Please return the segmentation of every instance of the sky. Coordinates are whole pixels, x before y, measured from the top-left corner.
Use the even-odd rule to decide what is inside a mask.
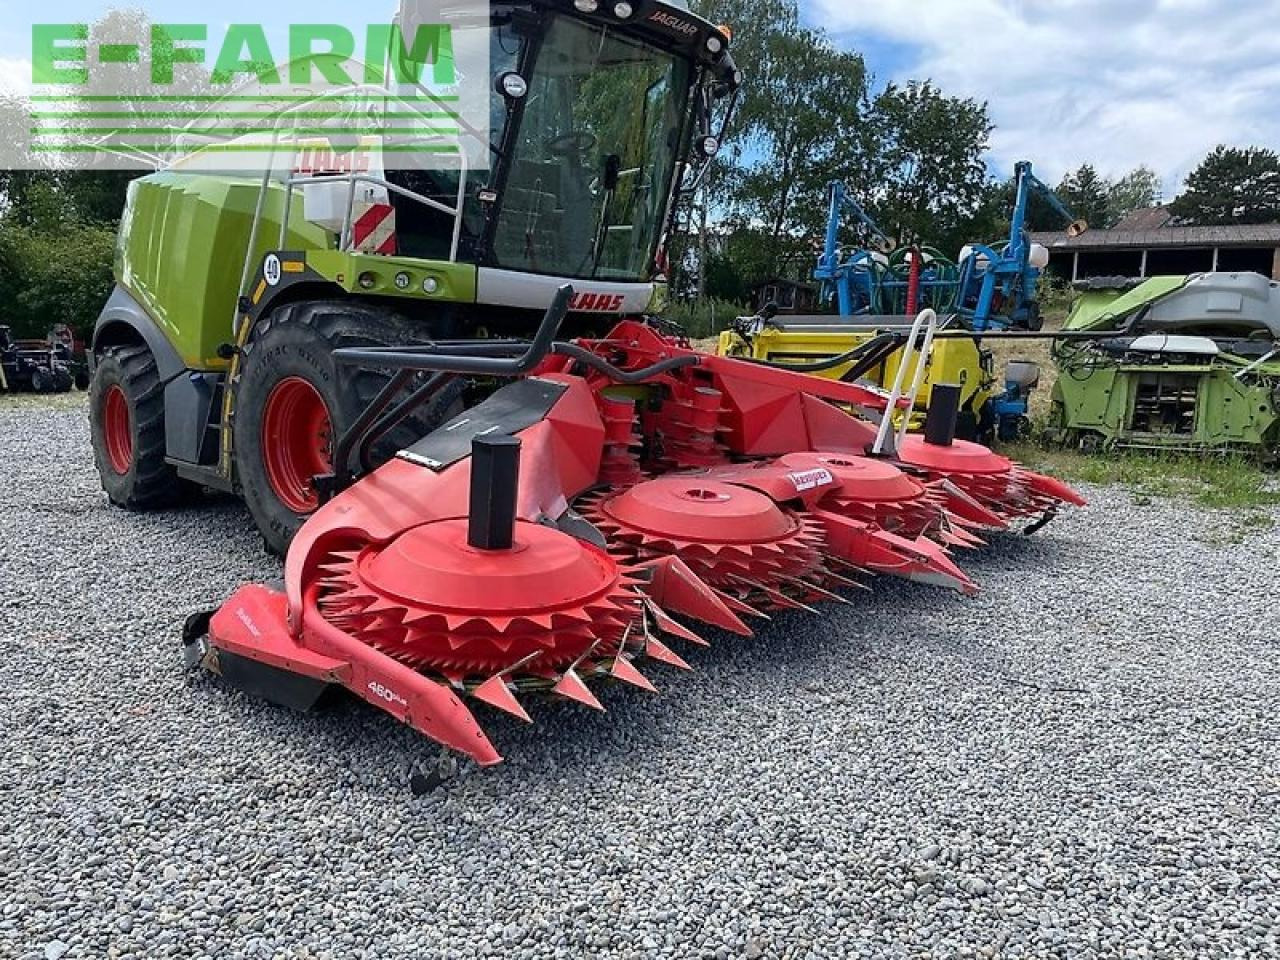
[[[860,51],[880,83],[931,78],[947,93],[986,100],[995,125],[991,162],[994,171],[1011,174],[1016,160],[1031,159],[1044,180],[1056,183],[1065,172],[1089,161],[1105,176],[1117,177],[1144,163],[1163,178],[1166,198],[1171,200],[1190,170],[1218,143],[1280,147],[1280,0],[842,0],[800,0],[807,21],[828,31],[840,47]]]
[[[840,46],[862,52],[878,83],[931,78],[947,93],[987,100],[995,129],[990,160],[993,173],[1008,174],[1017,160],[1031,159],[1044,180],[1054,182],[1082,163],[1091,162],[1106,176],[1117,177],[1144,163],[1161,175],[1168,199],[1176,193],[1187,173],[1217,144],[1280,146],[1280,0],[823,0],[800,0],[806,22],[824,28]],[[110,5],[102,0],[45,0],[36,8],[27,0],[0,0],[0,89],[21,90],[29,83],[30,25],[35,8],[44,23],[96,20]],[[229,22],[282,21],[288,14],[289,4],[266,5],[248,0],[220,0],[210,26],[216,30]],[[308,22],[343,22],[353,15],[350,0],[310,0],[297,7]],[[156,19],[185,23],[200,18],[188,0],[153,0],[141,5]],[[360,6],[370,16],[377,3]]]

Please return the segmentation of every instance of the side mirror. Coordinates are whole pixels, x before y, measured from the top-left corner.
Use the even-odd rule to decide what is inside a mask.
[[[731,54],[726,52],[722,57],[716,69],[716,76],[717,82],[714,87],[713,94],[716,99],[723,99],[734,93],[742,87],[745,81],[744,74],[737,66]]]
[[[621,167],[621,158],[615,154],[607,157],[604,164],[603,186],[606,192],[612,192],[616,190],[620,181]]]

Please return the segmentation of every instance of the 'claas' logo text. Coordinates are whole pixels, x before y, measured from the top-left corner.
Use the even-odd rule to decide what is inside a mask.
[[[625,297],[621,295],[582,293],[574,297],[570,307],[571,311],[578,312],[621,313],[625,303]]]

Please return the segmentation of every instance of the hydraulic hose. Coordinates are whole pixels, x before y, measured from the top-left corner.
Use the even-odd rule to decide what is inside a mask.
[[[665,374],[699,365],[702,361],[696,356],[686,356],[673,358],[634,372],[624,371],[612,365],[597,355],[575,344],[565,343],[556,343],[552,349],[552,354],[567,357],[610,378],[614,382],[624,385],[639,385]]]
[[[887,333],[879,336],[856,348],[841,355],[805,363],[787,363],[749,358],[738,358],[745,362],[774,369],[802,373],[817,374],[826,372],[851,363],[857,363],[870,355],[874,355],[888,348],[890,344],[897,350],[908,339],[902,334]]]

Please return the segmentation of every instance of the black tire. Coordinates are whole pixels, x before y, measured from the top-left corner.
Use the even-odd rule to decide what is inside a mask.
[[[310,513],[296,510],[280,498],[272,484],[264,452],[264,422],[269,398],[280,384],[290,380],[305,380],[323,400],[331,428],[329,435],[330,448],[383,388],[391,374],[364,368],[338,368],[332,352],[343,347],[405,345],[423,340],[420,328],[416,335],[408,321],[391,311],[354,302],[322,301],[285,304],[261,321],[243,352],[240,374],[235,385],[233,439],[238,486],[270,553],[282,556]],[[422,409],[380,442],[373,452],[379,465],[426,435],[460,409],[461,385],[456,384],[429,406]]]
[[[164,415],[164,389],[159,377],[154,359],[146,346],[112,348],[98,362],[89,390],[90,427],[95,460],[103,488],[114,505],[131,510],[153,509],[171,504],[180,497],[184,484],[167,461]],[[108,396],[115,387],[122,391],[129,415],[130,456],[127,470],[119,471],[113,463],[105,428],[105,408]]]
[[[33,392],[42,394],[54,392],[54,378],[52,372],[43,367],[37,367],[32,371],[31,378],[31,387]]]

